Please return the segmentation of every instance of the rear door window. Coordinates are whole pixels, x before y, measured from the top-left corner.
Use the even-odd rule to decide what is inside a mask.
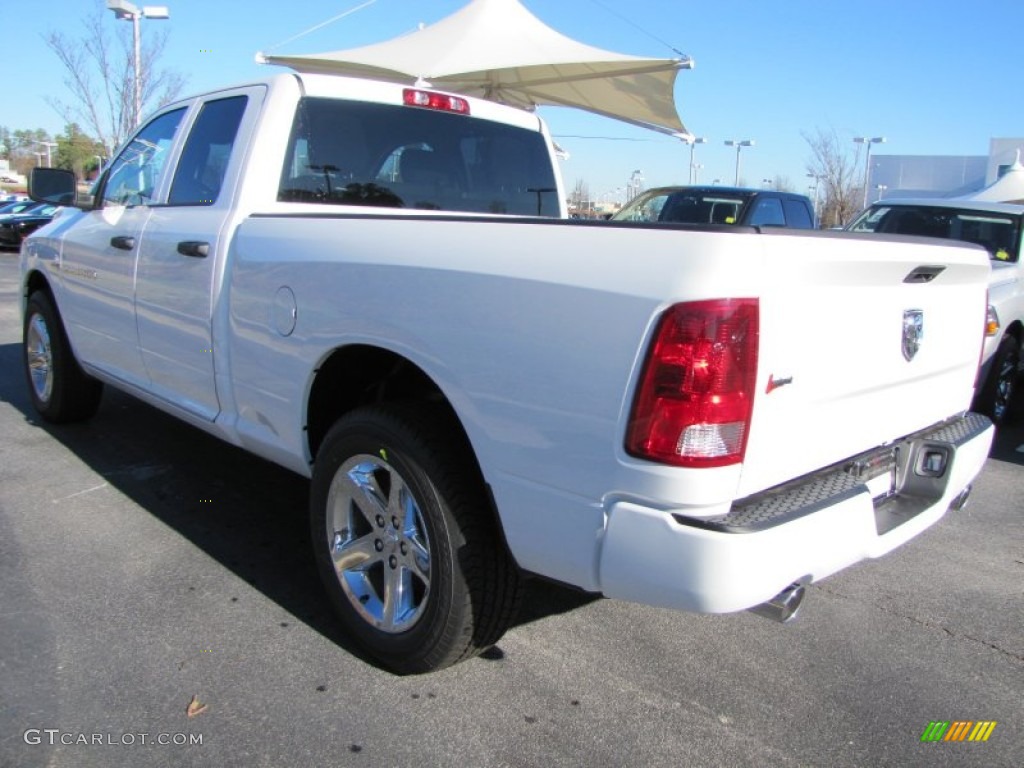
[[[231,152],[248,100],[246,95],[208,101],[203,105],[185,144],[175,175],[168,200],[169,204],[186,205],[211,205],[218,199]]]
[[[783,204],[787,226],[792,228],[813,229],[813,220],[806,204],[802,200],[788,199],[784,199]]]

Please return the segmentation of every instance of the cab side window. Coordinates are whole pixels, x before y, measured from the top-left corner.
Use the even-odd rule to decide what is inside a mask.
[[[107,204],[132,206],[151,204],[161,179],[161,174],[178,127],[185,113],[185,108],[180,108],[156,117],[142,129],[136,135],[113,162],[103,190],[103,202]]]
[[[782,204],[778,198],[770,197],[763,197],[758,199],[754,210],[751,215],[749,224],[753,226],[785,226],[786,222],[783,212]]]
[[[171,188],[168,203],[174,205],[212,205],[219,196],[232,150],[247,103],[247,96],[237,96],[207,102],[203,105],[185,144]]]

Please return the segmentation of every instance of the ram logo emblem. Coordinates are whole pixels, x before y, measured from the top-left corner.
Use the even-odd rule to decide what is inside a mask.
[[[902,352],[905,359],[910,362],[917,353],[921,345],[923,337],[923,310],[911,309],[903,312]]]

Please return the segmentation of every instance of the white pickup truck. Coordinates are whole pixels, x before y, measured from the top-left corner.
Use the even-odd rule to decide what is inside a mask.
[[[1024,341],[1024,266],[1021,259],[1024,242],[1024,206],[962,199],[921,199],[898,198],[876,202],[860,214],[846,229],[855,232],[924,236],[972,243],[986,249],[991,260],[988,313],[985,332],[986,336],[973,408],[989,417],[997,424],[1004,424],[1019,414],[1021,394],[1018,390]]]
[[[537,115],[427,89],[333,77],[288,75],[191,98],[160,109],[116,155],[89,196],[77,197],[71,173],[37,168],[31,194],[70,206],[26,241],[20,253],[25,370],[34,406],[50,422],[85,419],[97,412],[103,383],[122,389],[221,438],[312,479],[310,519],[315,555],[330,599],[349,632],[385,665],[402,673],[437,669],[493,645],[514,618],[524,574],[536,574],[608,596],[678,609],[717,613],[753,609],[781,620],[792,615],[808,584],[906,542],[964,503],[990,448],[990,420],[968,412],[982,343],[988,261],[977,248],[863,236],[707,225],[591,224],[567,220],[551,140]]]

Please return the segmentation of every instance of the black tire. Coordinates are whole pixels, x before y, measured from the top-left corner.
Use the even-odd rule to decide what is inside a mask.
[[[24,321],[22,356],[23,366],[33,406],[44,419],[52,423],[64,423],[86,420],[93,416],[98,408],[102,395],[102,383],[84,373],[74,356],[59,315],[48,294],[43,291],[36,291],[28,299]]]
[[[332,603],[352,639],[392,671],[404,674],[434,671],[473,656],[495,644],[513,620],[521,595],[521,577],[499,531],[480,475],[458,428],[439,410],[420,404],[415,407],[365,407],[347,414],[330,429],[320,448],[312,477],[310,521],[315,560]]]
[[[989,416],[996,425],[1004,425],[1010,423],[1017,415],[1019,408],[1015,403],[1019,396],[1017,385],[1019,376],[1020,346],[1012,336],[1006,336],[1001,341],[993,357],[992,365],[984,382],[975,399],[974,410]]]

